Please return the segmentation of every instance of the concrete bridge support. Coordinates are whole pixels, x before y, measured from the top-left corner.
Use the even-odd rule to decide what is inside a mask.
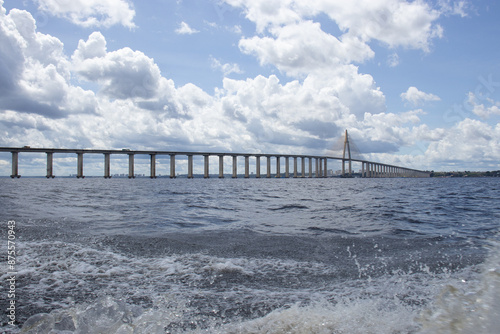
[[[325,178],[328,177],[327,162],[328,159],[326,158],[324,158],[324,176]]]
[[[281,176],[280,167],[280,156],[276,156],[276,173],[275,177],[278,178],[282,177]]]
[[[134,178],[135,178],[134,169],[134,154],[128,154],[129,160],[129,170],[128,177],[129,179]]]
[[[260,178],[261,177],[260,164],[260,156],[256,156],[256,178]]]
[[[209,178],[209,155],[204,155],[204,178]]]
[[[312,178],[312,173],[313,175],[312,170],[312,159],[314,158],[309,158],[309,178]]]
[[[307,158],[303,157],[301,159],[301,177],[304,178],[305,176],[305,159]]]
[[[232,178],[237,178],[237,157],[238,156],[234,155],[231,157],[233,158],[233,162],[232,169],[233,169],[232,174]]]
[[[170,154],[170,177],[171,179],[176,178],[175,163],[175,154]]]
[[[193,178],[193,155],[188,155],[188,178],[191,179]]]
[[[219,155],[219,178],[224,178],[224,155]]]
[[[319,158],[315,158],[315,177],[318,178],[320,177],[320,169]]]
[[[83,171],[83,153],[77,153],[77,178],[84,178]]]
[[[267,158],[267,173],[266,177],[269,178],[271,177],[271,157],[269,156],[265,157]]]
[[[110,154],[108,153],[104,153],[104,178],[111,178],[110,169]]]
[[[53,173],[53,153],[51,152],[46,152],[47,158],[47,171],[46,178],[53,178],[55,177]]]
[[[294,157],[293,160],[294,172],[293,177],[296,178],[298,177],[298,173],[297,168],[298,168],[297,161],[297,157]]]
[[[150,178],[154,179],[155,177],[156,179],[156,154],[150,154]]]
[[[249,156],[247,155],[243,157],[245,157],[245,178],[249,178],[250,177],[249,166]]]
[[[287,155],[285,158],[285,178],[289,178],[289,158]]]
[[[12,171],[11,178],[20,178],[21,176],[18,172],[18,152],[11,152],[12,154]]]

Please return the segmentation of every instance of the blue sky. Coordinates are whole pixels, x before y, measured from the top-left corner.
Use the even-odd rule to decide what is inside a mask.
[[[114,148],[307,154],[337,154],[336,143],[346,128],[366,159],[430,170],[500,170],[500,5],[494,1],[317,0],[287,0],[280,1],[258,0],[169,1],[91,0],[80,1],[44,0],[0,0],[0,146],[20,146],[70,148]],[[1,154],[0,161],[2,176],[10,173],[10,154]],[[74,157],[54,162],[65,174]]]

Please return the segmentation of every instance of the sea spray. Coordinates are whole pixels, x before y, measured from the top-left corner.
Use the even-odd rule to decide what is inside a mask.
[[[440,333],[483,334],[500,333],[500,243],[496,242],[492,242],[488,258],[480,267],[481,271],[478,280],[470,281],[462,280],[460,285],[447,285],[436,298],[432,306],[428,309],[424,311],[421,317],[422,329],[421,333]]]

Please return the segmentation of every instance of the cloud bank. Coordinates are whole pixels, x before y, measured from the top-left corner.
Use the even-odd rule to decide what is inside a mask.
[[[193,84],[177,86],[174,81],[164,76],[153,59],[139,50],[128,48],[108,50],[105,35],[97,30],[81,41],[71,55],[64,54],[64,45],[58,38],[37,32],[36,23],[30,12],[14,9],[7,13],[0,0],[0,69],[4,74],[0,79],[0,141],[2,146],[20,146],[151,149],[196,151],[201,150],[322,154],[329,152],[345,128],[364,150],[365,158],[427,169],[435,165],[448,166],[449,161],[468,160],[472,151],[475,158],[491,165],[500,158],[500,126],[493,127],[479,120],[463,118],[449,129],[432,129],[421,123],[422,109],[388,113],[384,95],[371,75],[360,73],[357,65],[375,57],[370,42],[377,41],[390,49],[400,47],[429,52],[433,41],[442,37],[443,29],[436,21],[442,15],[450,15],[450,9],[434,8],[422,1],[381,0],[335,1],[308,1],[226,0],[227,4],[241,11],[256,27],[255,36],[241,37],[238,47],[243,54],[255,57],[260,64],[273,67],[291,79],[281,83],[276,75],[258,76],[241,80],[227,78],[230,74],[243,72],[237,64],[224,64],[212,57],[211,65],[225,73],[221,86],[210,94]],[[117,1],[100,1],[101,6],[92,6],[93,2],[39,1],[40,8],[82,26],[95,27],[117,25],[133,28],[134,11],[130,2]],[[401,97],[416,106],[428,101],[439,101],[439,96],[410,87]],[[475,116],[485,118],[499,114],[499,102],[490,101],[487,107],[470,96]],[[337,24],[341,32],[338,36],[324,30],[314,18],[321,13]],[[179,27],[179,34],[196,32],[185,23]],[[401,148],[418,147],[409,154],[398,153]]]

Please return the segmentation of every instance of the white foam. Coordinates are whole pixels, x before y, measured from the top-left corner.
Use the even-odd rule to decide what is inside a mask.
[[[482,270],[479,280],[471,281],[464,280],[459,284],[451,284],[446,286],[436,298],[431,308],[424,311],[421,317],[422,329],[422,333],[452,333],[483,334],[500,333],[500,243],[495,243],[490,251],[489,256],[482,266]]]
[[[315,333],[319,334],[342,333],[362,334],[371,333],[410,333],[415,331],[418,327],[414,321],[415,311],[410,307],[397,303],[388,306],[387,300],[356,300],[348,302],[342,302],[335,305],[328,303],[316,303],[310,306],[302,307],[296,304],[289,308],[276,310],[262,318],[235,324],[231,324],[220,330],[221,333],[260,333],[279,334],[283,333],[306,334]]]
[[[281,278],[292,272],[299,275],[303,269],[309,274],[335,274],[335,267],[326,268],[317,263],[288,260],[235,258],[222,258],[200,254],[169,255],[156,258],[132,258],[110,251],[104,251],[76,244],[41,242],[24,246],[22,277],[32,279],[27,289],[35,294],[46,289],[63,292],[76,288],[86,291],[96,279],[109,283],[102,291],[106,296],[96,301],[72,304],[70,300],[64,300],[50,306],[57,309],[49,314],[36,315],[24,323],[23,332],[33,333],[65,330],[69,333],[165,333],[165,327],[175,333],[412,333],[421,330],[425,333],[499,333],[500,287],[500,247],[494,248],[480,273],[474,266],[453,272],[444,269],[438,274],[425,268],[416,272],[395,272],[372,278],[344,280],[311,287],[268,287],[233,285],[223,291],[216,287],[217,280],[223,281],[225,275],[241,275],[251,280],[260,279],[266,275]],[[154,306],[145,308],[122,300],[127,297],[146,297],[151,299]],[[225,315],[225,308],[237,308],[239,304],[252,306],[245,312]],[[280,308],[272,303],[276,300],[288,300]],[[264,315],[260,314],[263,306],[273,310]],[[202,305],[192,301],[197,298],[204,298]],[[167,291],[157,292],[162,286],[169,287]],[[198,307],[210,308],[202,311]]]

